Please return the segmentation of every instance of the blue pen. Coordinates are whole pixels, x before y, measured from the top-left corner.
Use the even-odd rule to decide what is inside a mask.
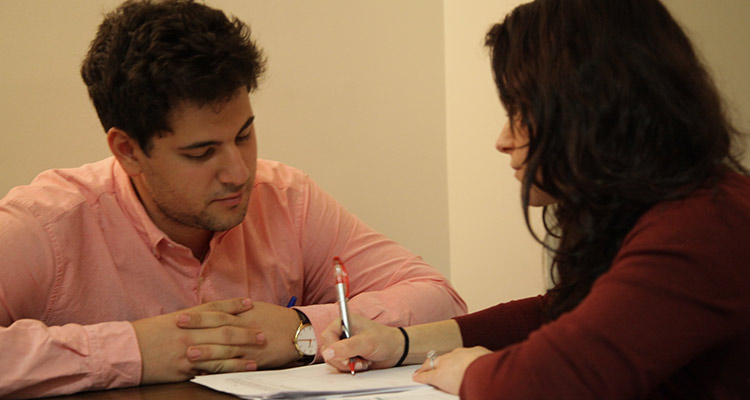
[[[292,307],[296,304],[296,300],[297,300],[296,296],[292,296],[288,304],[287,303],[287,308],[291,308]]]

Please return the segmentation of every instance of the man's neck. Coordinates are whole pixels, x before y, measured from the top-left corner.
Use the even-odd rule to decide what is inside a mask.
[[[213,236],[213,232],[205,229],[190,227],[173,220],[159,210],[157,206],[149,199],[144,199],[140,194],[136,184],[131,178],[131,184],[137,196],[151,221],[173,241],[190,249],[194,257],[202,262],[209,249],[210,241]]]
[[[209,249],[210,241],[213,236],[213,232],[205,230],[187,227],[179,227],[182,229],[166,229],[155,221],[156,225],[163,231],[165,232],[170,239],[190,249],[195,258],[202,262]]]

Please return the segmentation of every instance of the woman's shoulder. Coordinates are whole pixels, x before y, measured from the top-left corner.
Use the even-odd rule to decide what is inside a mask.
[[[662,226],[666,229],[673,230],[677,228],[689,228],[730,227],[737,230],[750,230],[750,177],[734,172],[729,172],[713,185],[697,189],[685,197],[656,204],[643,215],[636,224],[635,230],[640,227],[647,227]]]
[[[737,262],[750,259],[750,246],[747,246],[747,239],[750,235],[750,177],[732,172],[726,174],[714,185],[696,190],[686,197],[657,204],[643,214],[625,238],[621,247],[620,256],[636,253],[643,254],[663,254],[668,253],[692,260],[701,264],[724,259],[728,262]]]

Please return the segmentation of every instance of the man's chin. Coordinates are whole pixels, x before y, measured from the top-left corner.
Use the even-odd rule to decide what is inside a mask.
[[[227,231],[242,223],[246,215],[248,207],[248,201],[230,208],[223,207],[215,203],[210,204],[201,214],[196,220],[203,229],[215,232]]]
[[[246,208],[242,213],[232,216],[227,216],[221,219],[217,218],[210,224],[212,229],[209,230],[217,232],[230,230],[231,229],[242,223],[246,215]]]

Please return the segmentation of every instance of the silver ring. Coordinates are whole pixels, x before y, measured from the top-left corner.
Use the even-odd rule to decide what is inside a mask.
[[[427,354],[427,359],[429,359],[431,369],[435,369],[436,365],[437,352],[434,350],[430,350]]]

